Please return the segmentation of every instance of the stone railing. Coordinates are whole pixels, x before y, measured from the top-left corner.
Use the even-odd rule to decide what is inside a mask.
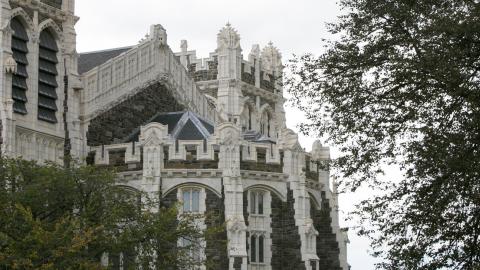
[[[180,63],[171,50],[157,34],[152,34],[149,38],[142,42],[138,45],[124,53],[89,71],[83,75],[84,89],[85,89],[83,98],[85,110],[88,114],[83,116],[88,120],[93,118],[101,112],[106,110],[150,84],[154,81],[162,81],[168,86],[180,103],[184,104],[186,108],[208,119],[214,119],[214,112],[209,109],[207,99],[201,94],[194,81],[185,69]]]
[[[163,148],[163,156],[162,169],[218,169],[219,161],[219,153],[220,147],[216,144],[215,139],[205,141],[185,140],[176,141],[172,139],[167,139],[162,142]],[[92,147],[91,151],[94,155],[94,165],[114,167],[119,171],[133,171],[140,170],[144,167],[143,146],[138,142],[129,142],[131,143],[115,144]],[[258,171],[278,173],[283,173],[283,161],[282,152],[273,144],[244,142],[241,152],[240,169],[250,171]]]
[[[247,142],[242,147],[241,154],[240,169],[243,170],[262,171],[271,172],[275,172],[279,173],[283,172],[283,160],[282,155],[277,146],[274,144],[259,143]]]
[[[217,145],[212,142],[198,141],[178,141],[170,140],[163,145],[164,152],[162,169],[218,169],[219,157],[219,149]],[[94,155],[94,164],[101,166],[109,166],[118,170],[116,171],[134,171],[143,169],[143,148],[139,142],[132,142],[130,143],[106,145],[90,148]]]

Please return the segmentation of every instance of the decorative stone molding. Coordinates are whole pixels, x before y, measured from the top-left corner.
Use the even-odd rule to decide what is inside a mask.
[[[282,58],[281,54],[278,49],[274,46],[272,42],[268,42],[270,43],[262,50],[261,58],[263,65],[268,71],[275,72],[281,71],[283,67],[282,66]]]
[[[9,55],[6,59],[4,64],[5,72],[8,74],[15,74],[17,70],[17,64],[13,56]]]
[[[221,29],[217,36],[217,44],[218,48],[235,49],[240,49],[240,37],[237,31],[232,27],[230,23],[227,23],[226,26]]]
[[[16,17],[20,17],[27,29],[25,30],[29,31],[33,31],[34,27],[33,21],[32,19],[24,9],[20,7],[13,9],[10,16],[10,20]]]

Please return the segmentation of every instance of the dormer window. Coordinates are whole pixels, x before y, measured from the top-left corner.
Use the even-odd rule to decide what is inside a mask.
[[[17,72],[13,75],[12,80],[12,87],[13,111],[16,113],[25,115],[27,112],[26,104],[28,100],[27,99],[26,93],[28,89],[27,83],[28,75],[27,70],[28,62],[27,57],[28,51],[28,47],[27,45],[29,40],[25,28],[18,18],[14,18],[11,22],[11,27],[13,31],[12,39],[11,44],[11,48],[13,53],[13,57],[17,63]]]
[[[54,37],[51,32],[47,29],[40,34],[39,53],[39,74],[38,97],[38,119],[52,123],[57,123],[57,119],[56,115],[57,109],[56,101],[58,98],[56,90],[58,86],[57,81],[57,74],[58,76],[57,67],[58,61],[57,56],[58,48]]]

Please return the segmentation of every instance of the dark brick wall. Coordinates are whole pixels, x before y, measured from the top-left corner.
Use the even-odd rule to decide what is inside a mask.
[[[274,76],[270,74],[267,74],[267,78],[268,76],[269,80],[264,80],[264,71],[261,71],[260,78],[261,78],[260,82],[260,86],[261,88],[271,92],[274,93],[275,91],[275,86],[274,81],[275,83]]]
[[[255,67],[251,67],[250,73],[247,73],[245,69],[245,65],[246,64],[242,63],[241,68],[241,77],[242,81],[243,81],[252,85],[255,85]]]
[[[169,208],[173,206],[174,206],[175,203],[177,203],[177,189],[171,191],[163,197],[162,197],[160,201],[161,207]]]
[[[331,209],[329,201],[325,196],[325,192],[321,192],[322,201],[321,202],[321,209],[316,209],[315,204],[312,200],[311,203],[311,217],[313,220],[315,229],[319,232],[317,239],[317,254],[320,259],[319,269],[340,270],[339,253],[339,246],[336,240],[336,235],[334,234],[331,226],[332,220],[330,216]]]
[[[168,89],[162,83],[156,83],[147,87],[136,94],[107,111],[94,118],[91,122],[87,134],[88,145],[92,146],[105,145],[121,142],[135,130],[144,124],[156,114],[163,112],[172,112],[184,110],[184,106],[177,102]]]
[[[207,214],[205,222],[207,226],[207,229],[215,228],[216,229],[221,228],[220,230],[212,235],[211,239],[207,239],[207,244],[205,252],[206,254],[208,264],[207,265],[207,270],[221,270],[228,269],[229,261],[227,251],[227,234],[225,226],[225,219],[224,196],[222,191],[222,197],[218,197],[216,194],[209,190],[206,190],[206,204]]]
[[[241,161],[240,164],[240,169],[243,170],[262,171],[271,172],[282,173],[283,171],[283,164],[267,164],[266,161],[266,149],[261,148],[257,148],[257,161]],[[243,159],[242,155],[242,151],[240,152],[241,160]]]
[[[196,151],[194,157],[189,157],[188,152],[187,153],[187,160],[181,160],[177,161],[168,159],[169,155],[169,151],[168,147],[164,147],[164,168],[167,169],[218,169],[219,157],[219,151],[214,151],[214,160],[197,160]]]
[[[271,204],[272,210],[272,270],[300,270],[305,269],[304,263],[301,259],[301,240],[298,232],[298,228],[295,224],[294,213],[294,204],[293,191],[289,190],[288,193],[287,202],[283,202],[279,197],[272,193],[272,200]]]
[[[242,258],[238,257],[235,257],[234,260],[234,269],[237,270],[241,270],[242,262]]]
[[[195,71],[196,67],[196,64],[190,64],[188,68],[188,70],[194,81],[202,81],[217,80],[218,70],[218,60],[215,56],[213,61],[211,61],[207,62],[208,68],[208,70],[203,70]]]

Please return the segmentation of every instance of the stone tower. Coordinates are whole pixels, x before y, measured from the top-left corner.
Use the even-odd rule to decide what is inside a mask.
[[[70,85],[68,90],[70,94],[68,102],[70,109],[68,120],[71,137],[73,144],[73,153],[78,155],[79,151],[80,141],[78,129],[79,125],[78,112],[80,101],[80,93],[76,91],[81,87],[77,70],[76,35],[74,26],[78,19],[74,14],[74,0],[1,0],[0,5],[0,64],[1,68],[0,79],[2,86],[0,90],[0,117],[3,128],[1,134],[3,141],[1,149],[4,154],[15,156],[19,156],[40,161],[61,161],[63,157],[64,127],[63,122],[64,78],[65,72],[69,77]]]

